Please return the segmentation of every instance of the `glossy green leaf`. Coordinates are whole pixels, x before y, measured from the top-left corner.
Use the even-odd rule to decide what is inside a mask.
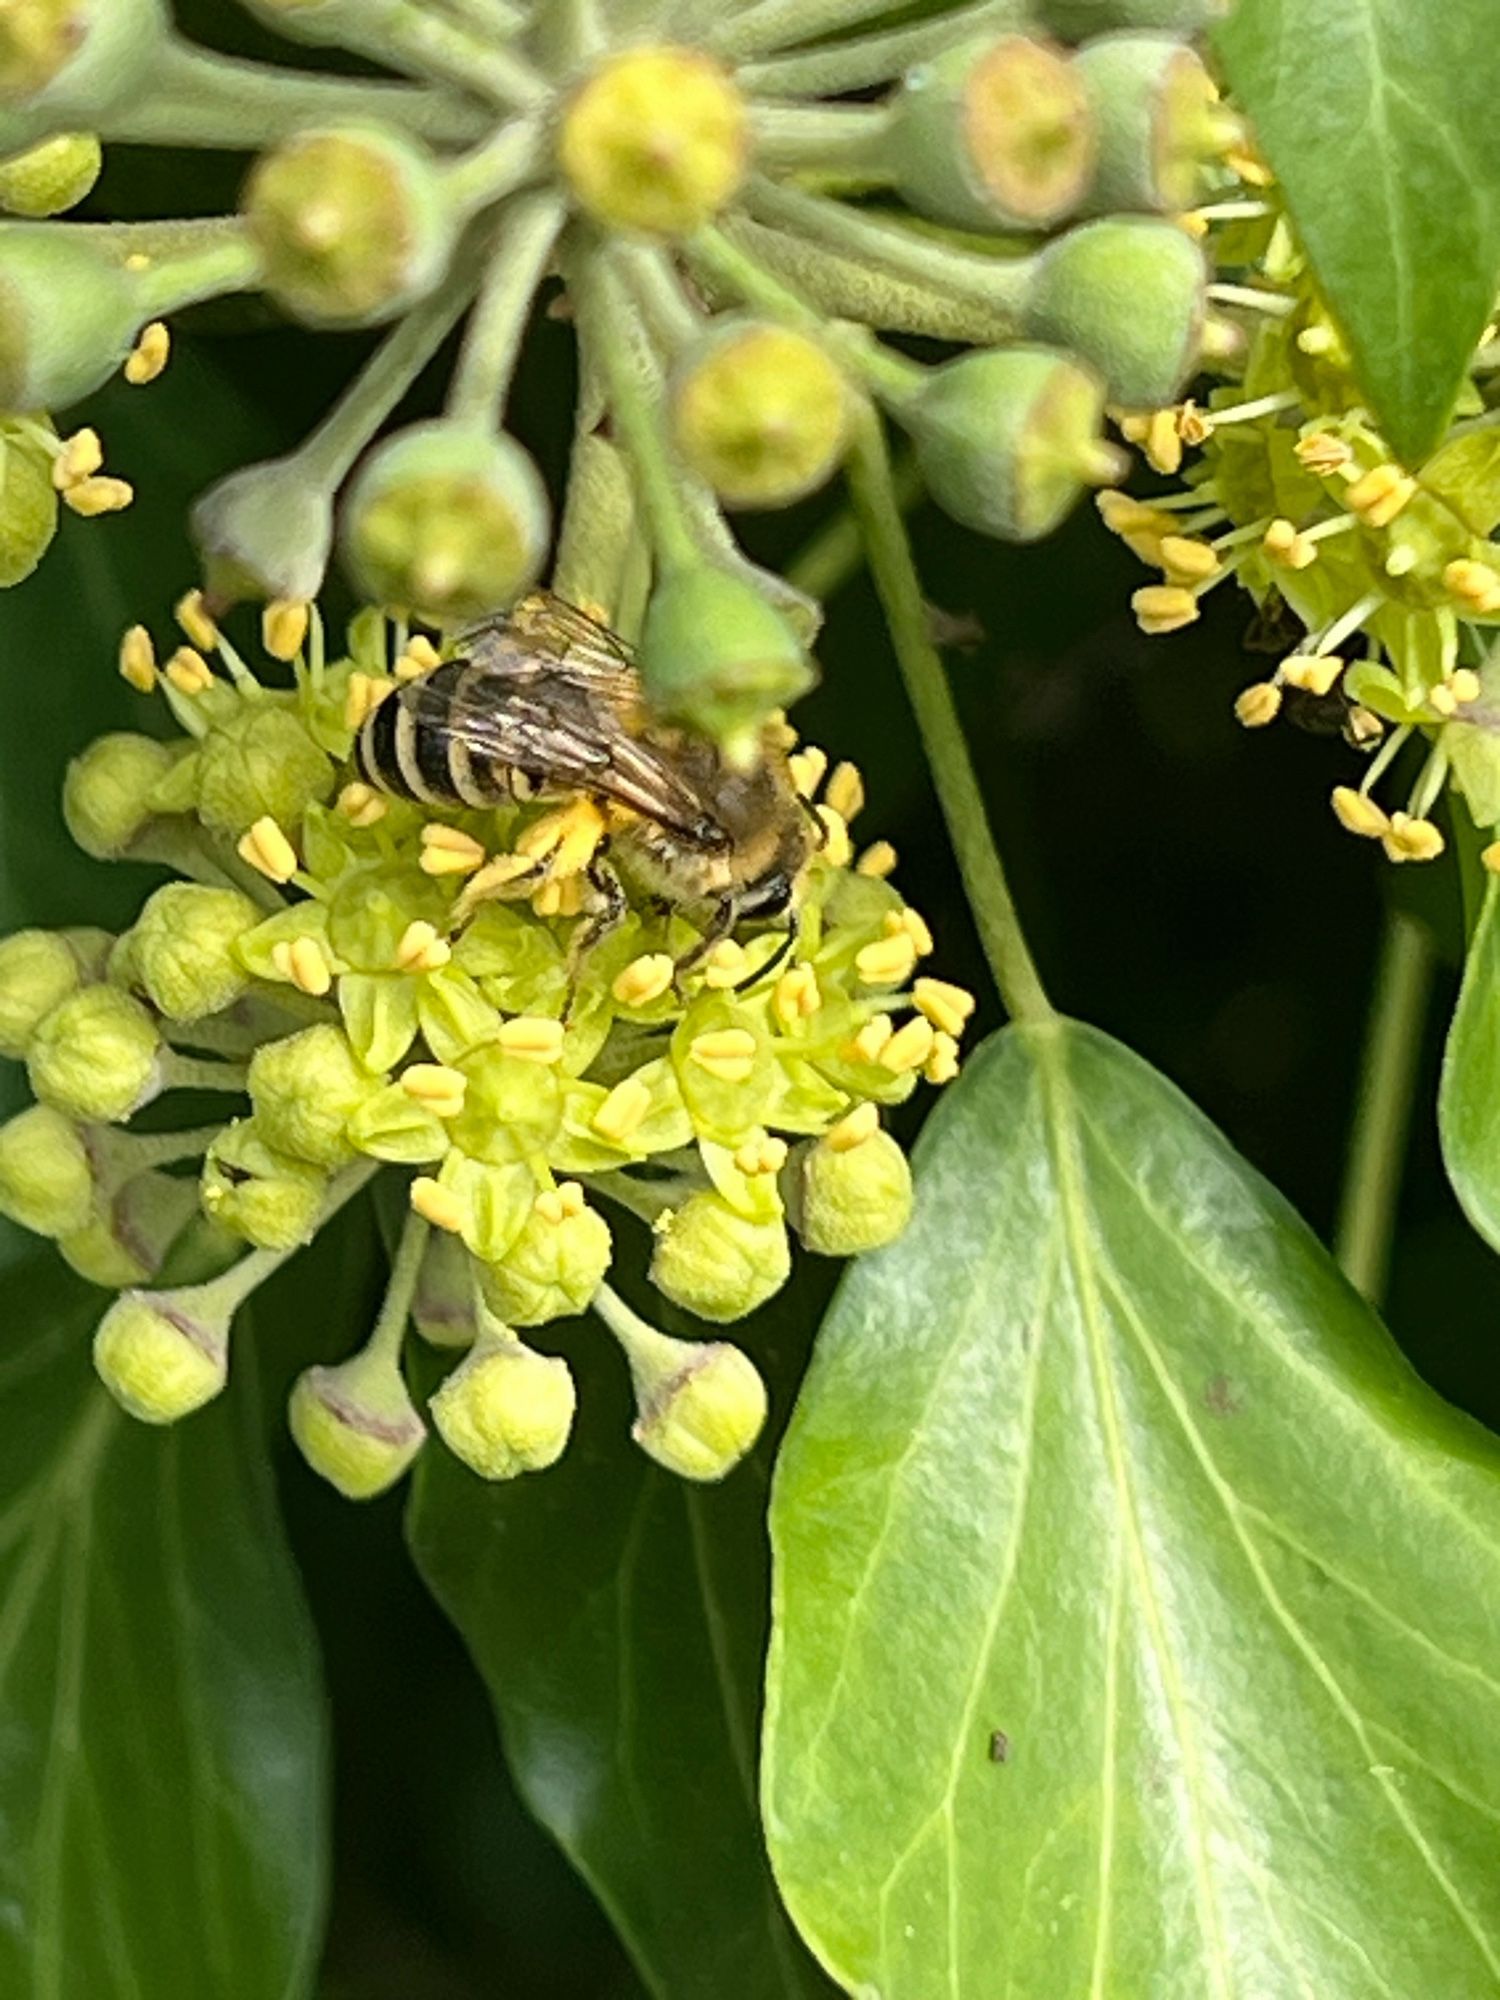
[[[239,1366],[233,1395],[168,1433],[125,1418],[93,1379],[88,1340],[105,1300],[49,1265],[7,1275],[0,1362],[0,1740],[0,1992],[17,2000],[291,2000],[312,1990],[325,1887],[324,1722],[315,1646],[275,1511],[248,1370]]]
[[[853,1267],[825,1324],[779,1465],[772,1513],[775,1586],[764,1790],[770,1846],[789,1909],[849,1992],[886,2000],[1051,1995],[1137,2000],[1369,2000],[1379,1996],[1492,1994],[1500,1979],[1500,1449],[1425,1388],[1301,1222],[1162,1078],[1095,1031],[1066,1024],[985,1044],[933,1118],[920,1148],[916,1220],[899,1244]]]
[[[489,1488],[434,1444],[421,1458],[409,1528],[415,1559],[436,1597],[458,1626],[494,1700],[508,1759],[523,1797],[597,1892],[652,1992],[668,2000],[805,2000],[831,1990],[784,1917],[766,1859],[756,1810],[755,1775],[767,1595],[765,1518],[768,1454],[765,1445],[719,1487],[694,1487],[657,1469],[631,1444],[623,1365],[600,1326],[584,1323],[568,1346],[580,1383],[579,1427],[564,1459],[549,1471]]]
[[[1237,102],[1248,112],[1331,309],[1341,324],[1373,409],[1400,459],[1417,464],[1440,438],[1480,332],[1491,314],[1500,273],[1500,48],[1491,0],[1239,0],[1218,32],[1217,42]]]
[[[1493,1247],[1500,1251],[1500,881],[1491,875],[1487,881],[1479,917],[1469,944],[1463,981],[1444,1056],[1438,1103],[1440,1139],[1448,1176],[1472,1225]]]

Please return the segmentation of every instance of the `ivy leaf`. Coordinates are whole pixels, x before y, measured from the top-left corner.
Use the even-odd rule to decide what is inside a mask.
[[[105,1299],[49,1266],[8,1273],[0,1399],[0,1759],[0,1992],[49,2000],[76,1995],[192,1995],[194,2000],[293,2000],[313,1987],[325,1888],[323,1700],[313,1639],[274,1508],[243,1342],[233,1394],[169,1433],[148,1428],[121,1414],[92,1376],[88,1344]]]
[[[461,1632],[496,1706],[508,1759],[523,1797],[598,1894],[651,1991],[671,2000],[812,2000],[831,1991],[783,1914],[764,1851],[756,1805],[755,1774],[767,1598],[766,1445],[720,1486],[698,1488],[656,1469],[631,1442],[623,1365],[598,1327],[581,1327],[568,1355],[580,1379],[578,1428],[563,1461],[542,1475],[488,1487],[434,1443],[419,1461],[408,1531],[421,1574]]]
[[[1500,266],[1500,47],[1490,0],[1338,0],[1240,0],[1216,35],[1229,80],[1276,175],[1324,296],[1347,339],[1363,389],[1398,458],[1414,466],[1431,450],[1446,426],[1476,342],[1493,309]]]
[[[851,1270],[826,1321],[778,1469],[772,1516],[775,1588],[764,1792],[770,1846],[789,1909],[850,1993],[919,2000],[938,1994],[1194,1995],[1194,2000],[1370,2000],[1371,1994],[1489,1994],[1500,1980],[1500,1622],[1500,1455],[1493,1440],[1428,1392],[1301,1222],[1162,1078],[1094,1030],[1064,1024],[996,1037],[972,1059],[923,1136],[916,1217],[902,1241]]]
[[[1489,876],[1479,917],[1469,944],[1462,987],[1444,1054],[1438,1104],[1439,1130],[1444,1161],[1451,1183],[1470,1222],[1492,1247],[1500,1251],[1500,882]]]

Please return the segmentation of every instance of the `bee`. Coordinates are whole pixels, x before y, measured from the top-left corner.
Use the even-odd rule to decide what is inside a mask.
[[[483,808],[552,797],[585,796],[606,813],[608,857],[645,893],[702,921],[703,936],[683,966],[699,959],[743,920],[786,918],[794,935],[797,888],[821,838],[821,826],[793,784],[784,749],[768,727],[759,761],[746,771],[731,767],[711,741],[651,721],[628,645],[608,628],[549,593],[537,592],[462,637],[460,655],[396,691],[366,717],[356,743],[356,763],[366,781],[385,792],[434,806]],[[603,904],[593,941],[624,917],[626,894],[614,870],[597,858],[588,875]]]

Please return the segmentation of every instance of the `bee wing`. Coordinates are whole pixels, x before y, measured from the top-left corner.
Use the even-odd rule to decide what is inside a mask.
[[[537,590],[521,600],[512,610],[461,635],[460,651],[496,673],[526,679],[564,669],[569,677],[592,688],[602,699],[629,713],[640,705],[640,684],[625,642],[599,622],[550,593]]]

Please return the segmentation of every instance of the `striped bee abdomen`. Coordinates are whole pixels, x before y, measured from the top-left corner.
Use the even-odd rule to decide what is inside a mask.
[[[472,682],[484,672],[465,659],[446,663],[387,697],[367,717],[356,740],[356,762],[365,781],[389,793],[432,805],[484,807],[502,803],[512,796],[511,773],[478,750],[456,720],[472,702]]]

